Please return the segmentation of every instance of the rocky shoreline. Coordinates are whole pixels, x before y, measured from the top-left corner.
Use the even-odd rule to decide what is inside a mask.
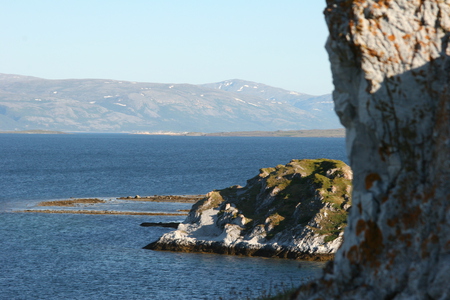
[[[70,207],[74,207],[81,204],[90,204],[105,203],[108,201],[95,198],[81,198],[79,199],[58,200],[44,201],[40,202],[36,205],[39,206],[57,206]]]
[[[18,213],[40,213],[63,214],[78,214],[101,215],[136,215],[157,216],[186,216],[188,213],[151,213],[147,212],[125,211],[99,210],[61,210],[55,209],[51,210],[29,209],[25,210],[18,210],[13,212]]]
[[[69,198],[71,199],[56,200],[42,201],[35,205],[38,207],[58,207],[53,209],[32,209],[18,210],[12,211],[18,213],[41,213],[64,214],[80,214],[103,215],[136,215],[159,216],[187,216],[188,210],[181,209],[176,213],[153,212],[137,211],[122,211],[102,209],[81,209],[83,207],[99,204],[103,204],[108,203],[108,200],[93,198]],[[174,195],[155,195],[153,196],[134,198],[129,197],[123,198],[115,198],[121,200],[142,201],[157,202],[194,203],[205,196],[201,195],[180,195],[182,196]],[[59,207],[80,207],[80,209],[58,209]]]
[[[170,251],[192,253],[200,253],[215,254],[232,255],[256,257],[279,258],[292,259],[310,261],[328,261],[334,259],[334,253],[322,253],[300,252],[294,249],[290,249],[283,247],[278,247],[269,244],[262,247],[252,247],[244,243],[231,246],[227,246],[222,243],[217,241],[194,244],[184,245],[176,241],[164,243],[159,243],[156,241],[144,247],[144,249],[163,251]]]
[[[161,202],[175,202],[190,203],[194,203],[204,198],[206,196],[204,195],[161,195],[145,196],[141,196],[137,195],[135,196],[120,197],[116,199],[125,200],[140,201]]]
[[[194,204],[185,221],[178,226],[176,230],[166,233],[156,241],[147,245],[144,249],[175,251],[286,258],[318,261],[331,260],[342,242],[348,211],[351,206],[351,190],[352,170],[342,161],[324,159],[306,160],[293,160],[288,164],[259,170],[261,174],[247,181],[246,187],[235,186],[210,192],[201,200]]]

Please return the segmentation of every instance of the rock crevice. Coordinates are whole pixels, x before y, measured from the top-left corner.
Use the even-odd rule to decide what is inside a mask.
[[[330,33],[327,43],[335,88],[333,95],[337,113],[347,130],[347,148],[351,166],[355,174],[353,196],[353,206],[345,233],[345,240],[338,252],[332,267],[327,268],[322,278],[308,287],[303,287],[298,299],[405,299],[450,299],[449,283],[450,279],[450,197],[447,185],[450,179],[450,92],[449,88],[450,78],[450,3],[446,1],[367,0],[349,1],[328,1],[325,14]]]

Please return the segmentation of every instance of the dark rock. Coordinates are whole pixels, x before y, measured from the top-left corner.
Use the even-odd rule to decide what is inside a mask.
[[[147,227],[164,227],[173,228],[177,228],[180,223],[172,222],[166,223],[160,222],[156,223],[148,222],[143,222],[145,223],[141,223],[140,226]]]

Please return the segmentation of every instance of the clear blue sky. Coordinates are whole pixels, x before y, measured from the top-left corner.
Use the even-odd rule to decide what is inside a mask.
[[[258,82],[299,92],[315,95],[327,94],[333,90],[328,58],[324,46],[327,36],[327,31],[322,11],[326,1],[308,0],[239,0],[221,1],[207,0],[125,0],[18,0],[14,1],[3,1],[0,12],[0,73],[27,75],[53,79],[80,78],[95,78],[150,82],[201,84],[237,78]]]

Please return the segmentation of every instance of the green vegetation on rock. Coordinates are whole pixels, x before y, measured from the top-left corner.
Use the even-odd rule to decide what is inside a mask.
[[[206,195],[207,197],[204,198],[194,204],[192,210],[195,210],[200,212],[209,209],[213,208],[217,208],[224,200],[221,194],[217,191],[213,191]]]
[[[148,245],[145,249],[258,256],[313,260],[331,260],[342,241],[342,234],[346,224],[347,213],[351,204],[351,190],[352,170],[342,161],[323,159],[305,159],[303,160],[293,160],[285,165],[261,169],[259,174],[247,181],[246,187],[236,186],[210,192],[193,206],[187,218],[175,231],[164,234],[159,240]]]
[[[247,220],[245,225],[247,233],[257,226],[263,226],[268,240],[274,238],[278,233],[295,227],[299,225],[306,226],[316,233],[324,236],[324,242],[330,242],[337,238],[345,227],[348,210],[351,204],[351,187],[352,173],[350,168],[343,161],[324,159],[305,159],[301,160],[293,160],[285,165],[279,165],[274,168],[262,168],[259,175],[249,180],[245,187],[236,186],[212,192],[203,200],[196,205],[201,211],[211,208],[220,208],[219,218],[230,215],[225,214],[225,204],[230,203],[239,211],[232,216],[244,215]],[[224,223],[231,223],[232,219]]]

